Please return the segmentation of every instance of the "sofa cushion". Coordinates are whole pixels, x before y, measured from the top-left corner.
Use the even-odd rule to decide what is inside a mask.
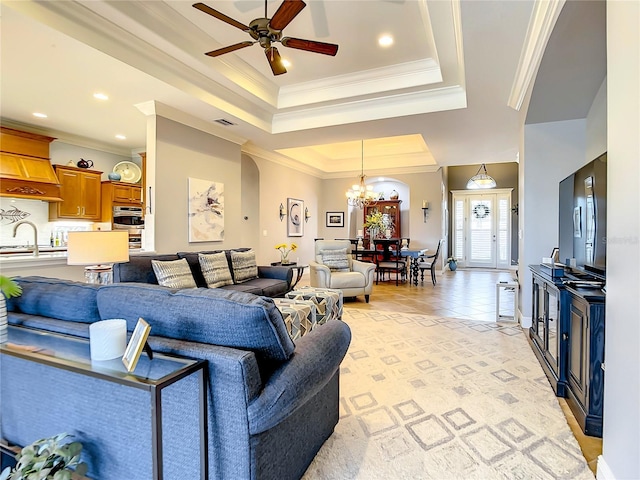
[[[71,321],[89,323],[100,320],[96,299],[99,285],[35,276],[18,277],[14,279],[22,288],[22,294],[18,297],[14,297],[7,300],[7,309],[11,312],[16,312]]]
[[[155,285],[132,283],[104,285],[98,292],[98,308],[102,318],[122,318],[127,320],[128,330],[133,330],[139,317],[144,318],[151,326],[151,335],[231,347],[253,351],[258,359],[279,362],[286,360],[293,354],[294,346],[287,332],[282,316],[271,299],[226,289],[204,289],[172,290]]]
[[[177,254],[178,258],[185,258],[190,266],[193,276],[197,286],[203,288],[207,288],[207,283],[203,275],[200,264],[199,259],[199,254],[213,254],[217,253],[224,252],[224,250],[215,250],[213,251],[179,252]],[[229,262],[228,256],[227,261]]]
[[[159,285],[171,288],[196,288],[196,284],[187,261],[183,258],[178,260],[168,261],[151,260],[152,266],[158,280]]]
[[[320,253],[322,257],[322,263],[328,267],[332,271],[349,271],[350,265],[346,247],[341,249],[321,250]]]
[[[212,254],[200,254],[198,255],[200,267],[208,288],[216,288],[227,285],[232,284],[233,280],[229,269],[226,254],[223,252]]]
[[[158,280],[152,267],[151,260],[157,260],[164,261],[177,260],[179,257],[175,254],[164,254],[160,255],[154,254],[148,254],[146,255],[131,255],[128,262],[116,263],[113,267],[113,278],[114,282],[136,282],[154,284],[158,284]],[[203,287],[205,285],[203,280]]]
[[[258,277],[258,273],[255,255],[255,251],[251,250],[245,251],[243,252],[232,250],[231,255],[232,266],[233,270],[235,283],[242,283]]]

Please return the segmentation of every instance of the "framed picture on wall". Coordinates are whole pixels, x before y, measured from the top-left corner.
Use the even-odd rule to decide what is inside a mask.
[[[326,227],[344,227],[344,212],[326,212]]]
[[[303,237],[303,228],[304,224],[303,220],[304,204],[302,200],[291,198],[287,198],[287,236],[292,237]]]

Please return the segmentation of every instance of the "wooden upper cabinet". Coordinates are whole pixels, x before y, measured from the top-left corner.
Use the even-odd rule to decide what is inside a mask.
[[[363,220],[366,221],[367,215],[378,211],[384,214],[388,214],[393,224],[392,233],[393,238],[402,238],[401,217],[401,206],[402,200],[381,200],[373,203],[363,209]],[[365,241],[369,239],[369,234],[368,229],[365,229],[364,234]]]
[[[141,186],[114,182],[109,182],[111,185],[112,194],[111,198],[112,202],[116,202],[137,204],[141,204],[142,197]]]
[[[49,158],[49,145],[55,138],[21,131],[5,127],[0,127],[0,177],[2,184],[0,191],[0,196],[36,199],[47,201],[60,201],[60,190],[57,177],[51,165]]]
[[[54,219],[61,218],[91,220],[96,221],[100,220],[101,212],[100,208],[101,204],[101,172],[60,165],[55,165],[54,167],[61,186],[61,192],[62,202],[55,204],[50,204],[50,218]]]

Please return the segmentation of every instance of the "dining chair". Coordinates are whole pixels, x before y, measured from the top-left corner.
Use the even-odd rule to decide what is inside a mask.
[[[399,283],[399,277],[404,282],[407,276],[407,260],[400,255],[401,244],[399,238],[392,241],[386,240],[380,240],[374,239],[374,245],[376,250],[387,250],[385,254],[376,255],[376,285],[381,277],[384,282],[385,273],[389,273],[389,280],[392,272],[396,274],[396,287]]]
[[[442,244],[445,239],[441,239],[438,244],[436,251],[433,255],[423,255],[418,258],[417,268],[419,268],[421,275],[421,283],[424,283],[424,271],[429,269],[431,273],[431,277],[434,287],[436,283],[436,276],[435,272]]]

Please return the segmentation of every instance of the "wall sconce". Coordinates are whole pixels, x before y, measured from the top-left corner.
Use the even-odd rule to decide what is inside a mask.
[[[286,211],[284,205],[281,203],[279,207],[279,213],[280,221],[282,222],[283,219],[286,215]]]
[[[516,215],[520,214],[519,213],[519,204],[517,203],[511,208],[511,212]]]
[[[428,218],[429,206],[429,202],[423,200],[422,204],[423,218],[423,222],[426,223]]]
[[[304,217],[305,219],[305,223],[307,223],[309,218],[311,217],[311,215],[307,207],[305,207]]]

